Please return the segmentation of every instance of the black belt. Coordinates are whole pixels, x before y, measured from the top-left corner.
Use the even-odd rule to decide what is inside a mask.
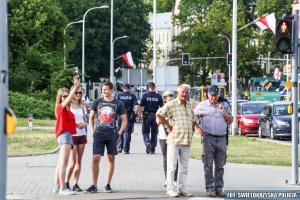
[[[207,134],[207,136],[218,137],[225,137],[227,135],[217,135]]]

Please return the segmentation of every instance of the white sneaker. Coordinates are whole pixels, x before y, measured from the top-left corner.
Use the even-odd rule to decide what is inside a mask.
[[[166,194],[169,196],[174,197],[178,197],[179,196],[178,193],[173,190],[169,190],[169,192],[168,190]]]
[[[190,197],[194,195],[193,194],[186,191],[179,190],[177,193],[179,196],[186,196]]]
[[[72,191],[68,189],[64,189],[66,190],[59,190],[58,194],[61,195],[75,195],[75,192]]]

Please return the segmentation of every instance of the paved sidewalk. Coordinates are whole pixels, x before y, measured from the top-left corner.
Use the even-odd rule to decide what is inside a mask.
[[[165,192],[165,188],[161,185],[164,181],[162,162],[162,156],[160,152],[160,145],[157,146],[155,155],[146,154],[141,132],[141,124],[136,124],[134,133],[132,135],[131,151],[129,155],[119,154],[116,159],[115,173],[111,185],[114,193],[108,194],[101,191],[104,184],[105,163],[106,157],[102,158],[100,165],[100,172],[98,184],[99,193],[95,194],[91,194],[77,193],[77,195],[67,197],[51,194],[54,182],[54,173],[58,157],[58,153],[45,155],[22,157],[9,157],[7,169],[8,173],[7,180],[7,199],[45,199],[49,200],[56,199],[70,199],[74,200],[97,199],[170,199]],[[300,189],[300,185],[292,185],[286,184],[286,179],[291,179],[291,167],[283,167],[256,165],[238,164],[228,163],[225,167],[225,190],[252,189],[271,189],[275,190],[286,189]],[[202,199],[206,198],[206,194],[204,186],[203,166],[201,160],[190,159],[189,172],[187,180],[187,190],[193,193],[197,197],[191,198],[179,198],[182,199]],[[82,166],[83,164],[79,185],[84,189],[90,186],[91,182],[92,139],[89,135],[89,140],[83,157]]]

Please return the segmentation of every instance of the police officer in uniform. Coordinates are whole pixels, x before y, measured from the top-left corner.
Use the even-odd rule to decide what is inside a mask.
[[[144,142],[146,146],[146,152],[147,154],[152,153],[150,154],[155,154],[155,148],[157,144],[158,125],[156,122],[156,115],[155,115],[158,109],[158,108],[163,106],[163,100],[160,94],[156,93],[155,86],[154,82],[148,82],[147,85],[148,92],[145,94],[143,96],[140,103],[139,108],[140,114],[143,106],[143,119],[142,130]],[[151,139],[150,136],[150,132],[151,134]]]
[[[117,144],[118,148],[118,152],[121,153],[122,153],[123,148],[125,154],[129,154],[130,149],[131,135],[133,131],[134,122],[135,116],[134,108],[137,104],[137,99],[135,95],[131,93],[130,92],[130,85],[128,84],[124,84],[123,87],[123,93],[118,94],[117,99],[117,100],[121,101],[124,105],[126,110],[127,121],[127,125],[125,131],[124,129],[124,134],[123,134],[119,136]]]

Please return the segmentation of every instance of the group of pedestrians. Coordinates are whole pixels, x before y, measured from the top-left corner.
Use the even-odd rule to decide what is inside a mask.
[[[219,101],[219,90],[217,86],[211,86],[208,91],[208,99],[202,102],[193,111],[189,98],[189,85],[183,84],[178,86],[176,99],[172,91],[165,91],[163,97],[157,93],[153,82],[147,82],[148,92],[143,95],[139,104],[135,95],[130,92],[130,84],[124,84],[122,93],[115,98],[113,94],[114,90],[112,82],[106,82],[101,86],[102,97],[94,101],[90,108],[89,125],[89,130],[93,137],[92,178],[92,185],[83,192],[98,192],[97,186],[100,160],[104,156],[105,148],[107,152],[107,163],[105,192],[114,192],[110,186],[115,166],[115,156],[119,153],[130,154],[131,135],[133,131],[135,116],[135,110],[142,118],[142,132],[147,154],[155,154],[158,138],[163,156],[163,167],[166,180],[163,185],[167,187],[167,195],[174,197],[181,196],[193,196],[185,188],[186,180],[188,173],[188,165],[190,154],[190,147],[194,132],[201,134],[203,146],[202,159],[204,165],[205,181],[208,196],[224,196],[223,187],[224,166],[226,162],[226,132],[227,124],[232,122],[230,106],[223,101]],[[53,193],[64,195],[74,194],[74,191],[82,191],[78,184],[81,166],[81,161],[87,139],[85,128],[87,127],[86,110],[82,103],[82,97],[83,91],[77,76],[72,79],[74,84],[70,91],[65,88],[59,89],[57,94],[55,114],[57,119],[56,128],[56,137],[61,149],[55,175],[55,182]],[[71,191],[69,183],[70,177],[74,171],[74,184]],[[215,171],[213,174],[213,164],[215,164]]]
[[[82,95],[83,91],[80,86],[80,82],[77,76],[73,76],[73,85],[70,91],[66,88],[60,88],[57,93],[56,99],[55,110],[55,115],[57,119],[55,131],[57,140],[60,147],[60,151],[59,158],[55,173],[55,182],[54,186],[53,193],[57,194],[66,195],[70,195],[75,194],[74,191],[81,191],[78,182],[79,177],[81,168],[81,161],[83,154],[86,142],[87,142],[86,133],[85,129],[87,125],[85,116],[86,110],[82,103]],[[70,190],[69,181],[71,176],[74,171],[74,182],[73,191]]]

